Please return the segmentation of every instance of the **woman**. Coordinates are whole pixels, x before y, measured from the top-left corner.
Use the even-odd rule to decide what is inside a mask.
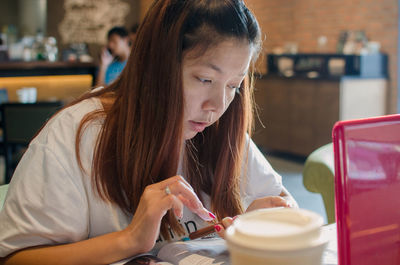
[[[252,116],[252,95],[250,67],[260,48],[260,31],[256,20],[241,0],[156,0],[141,25],[128,62],[120,77],[113,84],[87,94],[52,118],[33,141],[14,174],[4,209],[0,214],[0,256],[6,256],[5,264],[31,264],[37,262],[44,264],[107,264],[127,257],[157,249],[165,240],[177,240],[206,225],[208,220],[225,218],[222,226],[216,226],[216,231],[223,237],[224,228],[232,222],[230,217],[258,208],[296,205],[281,183],[281,179],[273,170],[246,133],[250,133]]]

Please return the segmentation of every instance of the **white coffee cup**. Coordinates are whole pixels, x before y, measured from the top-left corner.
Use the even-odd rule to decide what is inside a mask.
[[[320,265],[322,261],[322,255],[328,241],[327,239],[322,237],[320,231],[324,219],[319,215],[310,211],[302,209],[286,208],[273,208],[258,210],[244,214],[235,219],[234,224],[227,229],[225,236],[230,254],[232,265],[242,265],[246,264],[259,265]]]

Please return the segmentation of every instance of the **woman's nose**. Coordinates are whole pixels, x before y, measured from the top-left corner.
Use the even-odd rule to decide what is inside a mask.
[[[224,88],[218,87],[214,87],[207,95],[205,100],[203,104],[203,109],[207,111],[210,111],[218,113],[223,111],[225,109],[226,99],[226,92]]]

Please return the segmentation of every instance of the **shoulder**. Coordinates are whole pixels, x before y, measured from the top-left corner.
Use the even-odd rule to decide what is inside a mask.
[[[50,119],[37,136],[31,142],[28,150],[32,150],[44,149],[56,159],[69,171],[79,172],[77,166],[76,148],[77,144],[77,134],[83,118],[88,114],[94,111],[101,109],[101,103],[99,99],[95,98],[90,98],[62,110]],[[102,120],[94,120],[86,124],[82,129],[81,133],[81,138],[79,143],[82,157],[85,167],[89,168],[91,156],[102,125]]]
[[[64,119],[77,123],[81,121],[84,116],[94,111],[103,109],[101,104],[100,99],[96,98],[89,98],[77,103],[62,110],[50,121],[50,124],[54,123],[51,121],[58,121]],[[58,122],[54,122],[55,124]]]
[[[243,201],[246,208],[254,199],[267,196],[275,196],[280,194],[282,190],[282,178],[272,167],[262,152],[258,148],[254,142],[248,137],[246,137],[246,151],[244,155],[244,161],[248,163],[243,163],[242,178],[241,189]]]
[[[50,138],[59,136],[65,139],[66,135],[75,134],[83,118],[88,114],[92,112],[97,110],[101,110],[101,101],[97,98],[90,98],[80,102],[76,104],[63,109],[49,120],[38,136],[33,141],[39,141],[44,144],[49,142]]]

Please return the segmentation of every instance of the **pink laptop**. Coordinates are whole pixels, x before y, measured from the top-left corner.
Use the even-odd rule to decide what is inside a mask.
[[[338,239],[338,265],[400,265],[400,115],[389,115],[380,117],[356,120],[338,122],[333,129],[333,136],[335,167],[335,190],[336,216]]]

